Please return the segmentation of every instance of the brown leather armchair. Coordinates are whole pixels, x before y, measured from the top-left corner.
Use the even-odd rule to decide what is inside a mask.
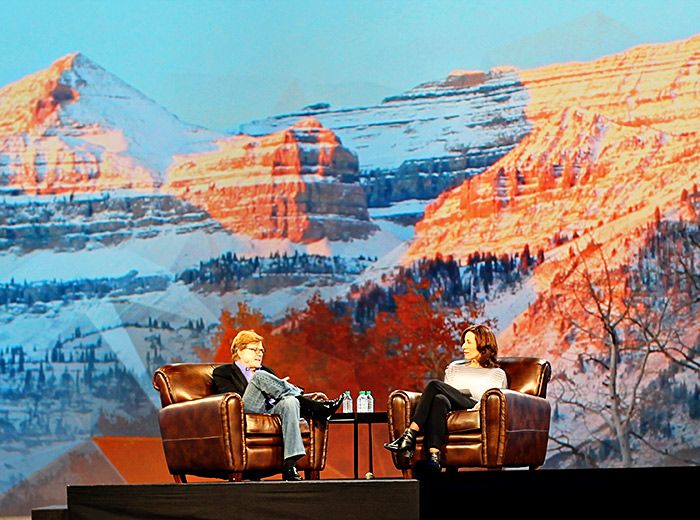
[[[460,410],[449,413],[447,419],[447,435],[441,451],[441,465],[449,471],[454,471],[461,467],[496,469],[527,466],[531,469],[537,469],[544,463],[547,447],[551,409],[546,397],[546,390],[551,374],[551,365],[545,360],[536,358],[516,357],[499,358],[500,367],[507,373],[508,389],[491,389],[483,394],[479,410]],[[395,389],[390,395],[388,401],[388,422],[390,442],[399,437],[410,424],[413,412],[421,393]],[[395,466],[402,471],[404,478],[413,478],[412,461],[400,455],[392,454]],[[424,460],[423,436],[418,435],[414,460]]]
[[[186,474],[237,481],[247,478],[256,480],[282,471],[283,449],[280,417],[273,414],[244,413],[242,397],[235,393],[213,394],[213,370],[220,364],[198,363],[180,363],[162,366],[154,372],[153,387],[160,392],[162,408],[159,412],[159,421],[166,462],[175,482],[187,482]],[[326,464],[328,431],[327,424],[320,421],[301,419],[301,429],[306,455],[297,462],[297,467],[305,472],[305,479],[318,479]],[[327,398],[323,393],[308,394],[316,398]]]

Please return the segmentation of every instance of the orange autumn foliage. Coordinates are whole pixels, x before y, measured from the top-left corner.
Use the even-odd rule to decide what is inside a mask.
[[[438,304],[439,292],[427,297],[417,286],[409,285],[408,292],[394,296],[396,307],[395,312],[379,312],[375,325],[368,332],[374,351],[372,356],[381,361],[376,367],[377,379],[381,378],[381,374],[392,374],[391,382],[384,388],[388,393],[394,387],[421,391],[427,379],[443,379],[445,367],[452,361],[460,356],[459,348],[461,332],[472,322],[458,309],[441,309]]]
[[[356,329],[349,313],[338,315],[317,293],[308,301],[306,309],[289,311],[282,324],[276,326],[265,319],[263,315],[244,304],[239,304],[237,314],[222,310],[219,330],[213,339],[216,350],[215,362],[230,362],[229,346],[237,331],[251,327],[263,336],[266,350],[264,363],[274,369],[280,377],[289,376],[291,381],[309,391],[320,391],[332,398],[348,389],[355,397],[360,390],[372,390],[378,410],[384,409],[389,393],[398,388],[421,390],[428,378],[443,378],[445,365],[460,356],[459,345],[461,331],[479,315],[475,310],[467,317],[459,310],[444,310],[438,304],[440,293],[428,296],[421,291],[421,287],[410,284],[406,293],[393,296],[397,307],[394,312],[380,311],[374,326],[362,331]]]
[[[234,315],[226,309],[221,311],[219,328],[213,339],[213,344],[215,351],[214,362],[223,363],[231,362],[230,346],[235,336],[240,330],[249,329],[255,330],[259,334],[264,337],[267,349],[276,342],[272,336],[273,326],[265,320],[264,316],[258,311],[252,310],[246,303],[239,303],[236,315]]]

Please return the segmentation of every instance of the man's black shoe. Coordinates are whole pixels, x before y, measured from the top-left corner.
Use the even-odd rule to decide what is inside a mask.
[[[322,421],[326,421],[338,410],[341,405],[343,401],[343,394],[335,399],[329,400],[321,401],[321,405],[317,411],[313,415],[313,417]]]
[[[342,395],[337,398],[332,400],[314,400],[304,396],[297,396],[297,398],[300,402],[302,415],[308,416],[321,421],[327,421],[338,409],[342,403],[343,399]]]

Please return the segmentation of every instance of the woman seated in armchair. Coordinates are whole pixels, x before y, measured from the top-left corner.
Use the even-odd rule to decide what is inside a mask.
[[[436,470],[440,470],[440,449],[444,442],[447,416],[450,411],[479,408],[482,394],[491,388],[505,388],[507,384],[506,374],[499,366],[497,360],[498,346],[493,332],[486,325],[475,325],[467,328],[461,335],[464,359],[451,362],[445,370],[445,381],[431,380],[427,385],[418,401],[410,424],[403,434],[392,442],[383,444],[385,448],[410,459],[414,454],[417,435],[422,432],[429,464]]]

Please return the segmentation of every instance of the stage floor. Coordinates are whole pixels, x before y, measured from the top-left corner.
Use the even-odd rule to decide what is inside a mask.
[[[536,514],[559,512],[600,514],[642,512],[660,507],[667,513],[682,509],[695,495],[700,475],[700,466],[654,468],[478,471],[432,474],[418,471],[415,479],[408,480],[383,478],[366,480],[340,479],[294,482],[272,481],[231,483],[222,482],[179,484],[67,486],[67,506],[32,510],[32,520],[190,519],[280,519],[428,520],[452,513],[455,507],[465,509],[470,516],[476,513],[529,513]]]
[[[378,519],[419,520],[419,483],[415,480],[377,480],[327,480],[292,482],[276,481],[144,485],[138,486],[69,486],[67,490],[69,518],[73,520],[152,519],[158,518],[216,520],[233,517],[238,520],[283,519]]]

